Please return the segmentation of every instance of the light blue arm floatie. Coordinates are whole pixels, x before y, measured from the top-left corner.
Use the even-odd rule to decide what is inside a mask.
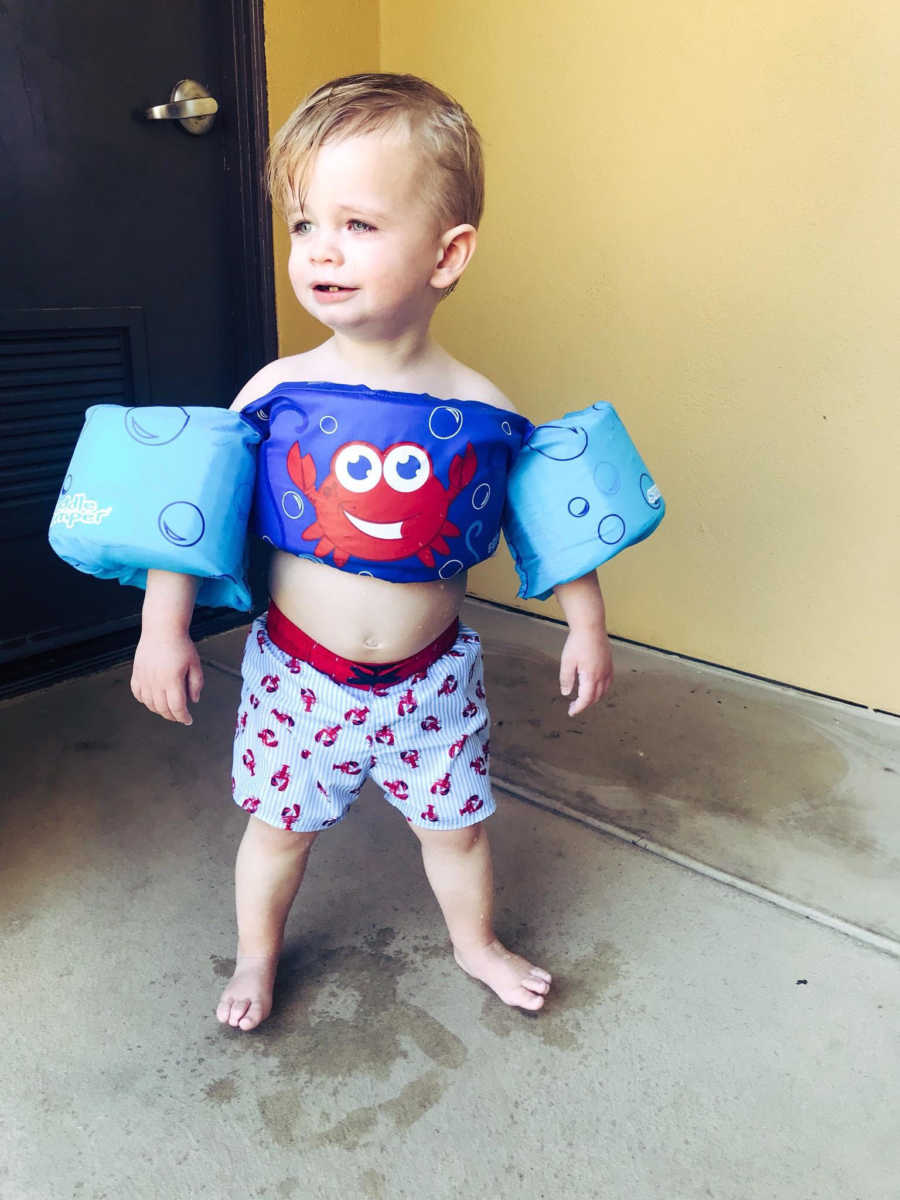
[[[597,403],[583,410],[569,413],[558,421],[536,427],[520,451],[509,476],[503,530],[520,578],[519,598],[547,599],[556,585],[580,578],[627,547],[649,536],[664,517],[665,505],[657,486],[614,409],[609,403]]]
[[[50,545],[61,558],[83,572],[144,588],[148,569],[155,568],[201,577],[197,604],[249,610],[252,602],[245,571],[246,527],[253,499],[258,433],[237,412],[211,407],[135,407],[100,405],[89,408],[52,517],[49,533]]]

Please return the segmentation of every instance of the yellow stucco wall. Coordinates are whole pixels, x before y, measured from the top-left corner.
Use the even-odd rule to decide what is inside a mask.
[[[893,116],[900,101],[900,10],[884,1],[854,7],[840,0],[685,5],[674,0],[566,0],[550,9],[535,0],[381,0],[380,7],[329,4],[353,29],[366,28],[351,56],[372,63],[370,36],[378,42],[380,69],[422,73],[455,94],[472,113],[487,143],[488,203],[478,254],[458,293],[440,307],[435,330],[452,351],[493,378],[534,421],[604,398],[617,406],[665,493],[669,514],[654,537],[600,569],[612,631],[624,637],[894,712],[900,712],[898,597],[900,593],[900,417],[897,404],[900,253],[895,199],[900,192],[900,145]],[[279,35],[279,56],[269,55],[272,104],[330,73],[303,29],[303,80],[284,82],[292,54]],[[473,593],[514,604],[517,577],[503,552],[470,576]],[[561,616],[553,602],[522,607]],[[295,336],[282,325],[283,347]]]
[[[379,70],[379,0],[264,0],[265,39],[270,132],[274,134],[304,96],[316,86],[338,76],[363,71]],[[291,290],[286,268],[289,244],[283,221],[277,217],[274,222],[274,248],[276,279],[276,306],[280,352],[284,354],[309,349],[323,339],[324,329],[300,308]]]

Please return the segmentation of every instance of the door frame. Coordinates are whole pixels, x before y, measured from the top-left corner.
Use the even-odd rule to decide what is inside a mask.
[[[269,141],[267,87],[263,8],[264,0],[226,0],[232,34],[232,57],[224,62],[223,99],[236,124],[236,160],[231,164],[238,186],[228,213],[229,238],[238,251],[239,270],[235,273],[232,302],[236,333],[236,365],[238,378],[245,379],[265,363],[277,357],[277,335],[271,206],[267,194],[265,180],[266,153]]]
[[[231,33],[231,52],[223,56],[221,90],[223,112],[234,116],[234,137],[229,139],[226,162],[237,185],[226,194],[226,237],[233,250],[235,267],[231,274],[229,305],[234,335],[232,339],[235,376],[242,381],[277,356],[277,336],[271,208],[265,186],[265,162],[269,138],[263,0],[226,0],[225,14]],[[83,642],[44,651],[0,666],[0,699],[50,685],[67,677],[99,671],[130,658],[139,637],[139,627],[115,631]],[[248,615],[236,611],[200,609],[191,624],[191,637],[197,639],[247,623]],[[258,579],[264,565],[256,552],[251,574]]]

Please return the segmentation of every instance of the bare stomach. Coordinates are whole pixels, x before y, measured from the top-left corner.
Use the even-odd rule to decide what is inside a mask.
[[[457,616],[465,596],[466,572],[450,580],[413,583],[392,583],[347,572],[276,550],[270,568],[269,587],[271,598],[284,615],[318,643],[344,658],[365,662],[392,662],[412,655],[436,639]]]

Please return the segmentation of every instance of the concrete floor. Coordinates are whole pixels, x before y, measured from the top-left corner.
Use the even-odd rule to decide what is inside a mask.
[[[489,825],[497,863],[499,933],[555,973],[553,998],[537,1018],[507,1009],[451,962],[440,917],[403,820],[369,788],[348,820],[319,839],[294,916],[272,1019],[250,1036],[219,1028],[211,1012],[233,955],[231,860],[245,818],[230,804],[228,778],[239,633],[206,641],[207,689],[191,730],[165,724],[133,704],[124,667],[21,697],[0,707],[9,791],[3,799],[4,952],[0,964],[8,1027],[0,1063],[0,1196],[7,1200],[233,1197],[318,1200],[549,1196],[621,1200],[897,1200],[900,1195],[900,912],[896,892],[899,723],[619,644],[617,689],[602,708],[571,722],[553,689],[559,627],[472,603],[465,615],[482,630],[492,708],[500,812]]]

